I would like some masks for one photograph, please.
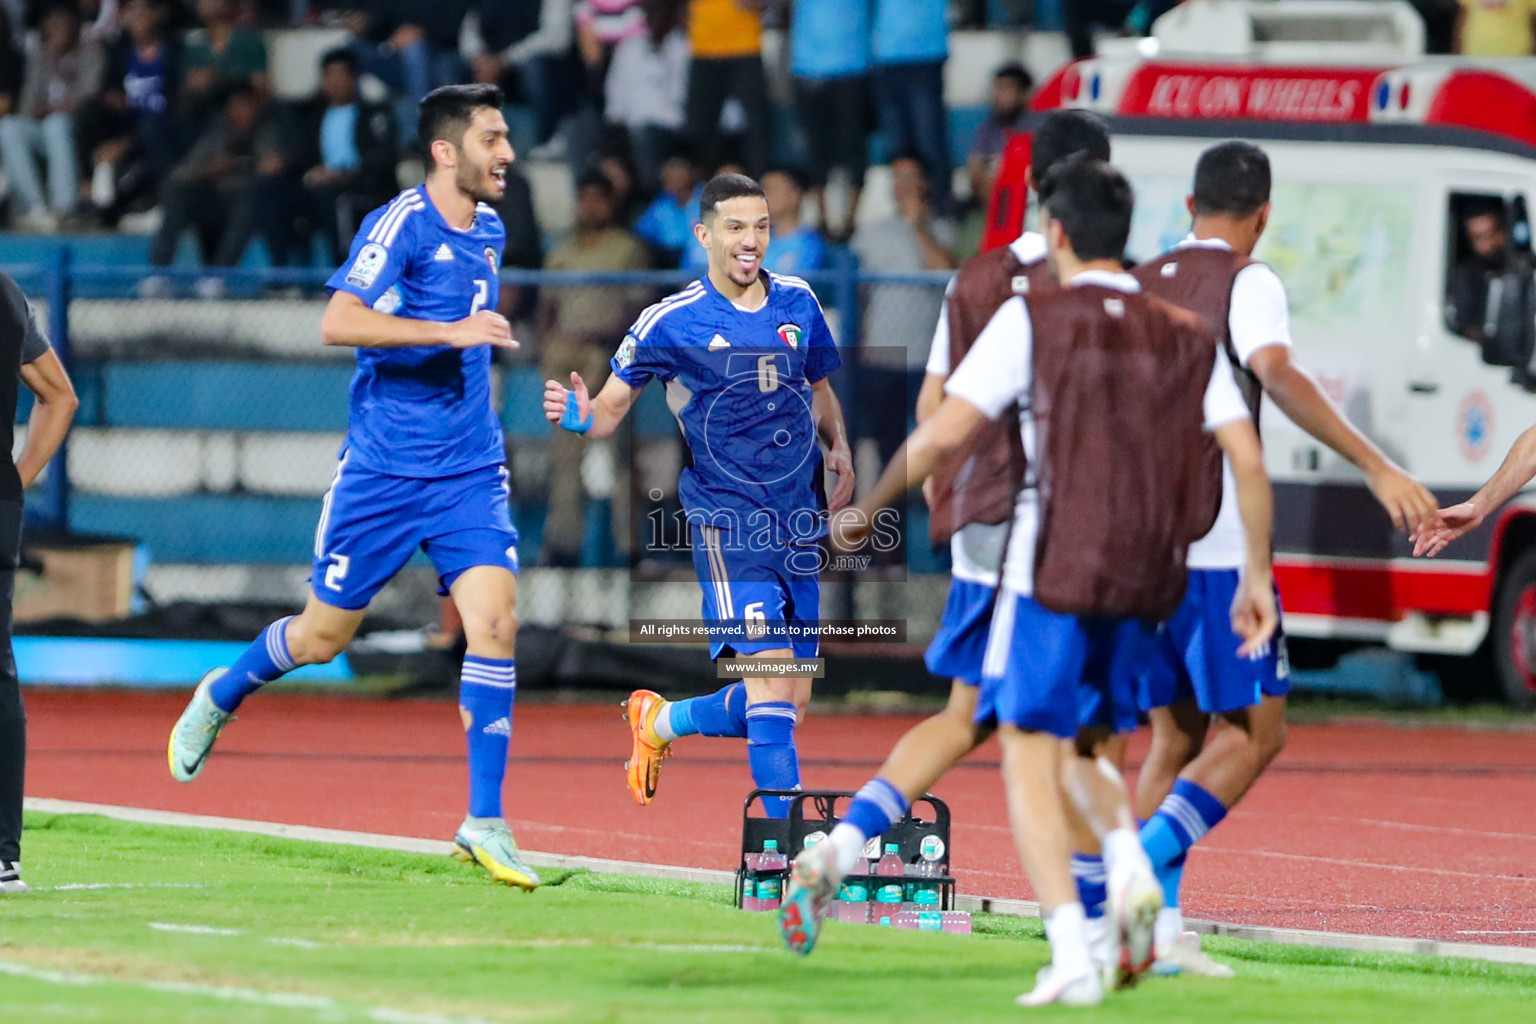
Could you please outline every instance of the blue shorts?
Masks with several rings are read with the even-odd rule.
[[[804,569],[819,568],[819,550],[813,547],[754,550],[741,531],[725,531],[692,523],[692,555],[703,594],[702,616],[707,625],[720,626],[720,637],[710,643],[710,658],[733,654],[748,655],[788,647],[796,658],[816,657],[819,652],[819,572]]]
[[[1004,723],[1069,739],[1077,735],[1079,728],[1106,728],[1118,732],[1133,730],[1138,722],[1135,695],[1137,668],[1146,657],[1152,629],[1140,620],[1115,617],[1081,617],[1051,611],[1029,597],[1004,590],[998,596],[989,634],[975,722],[988,728]]]
[[[996,589],[985,584],[953,578],[939,628],[925,654],[925,662],[930,672],[939,677],[959,680],[973,686],[980,684],[988,634],[996,599]]]
[[[1230,608],[1241,578],[1238,569],[1190,570],[1185,597],[1174,614],[1153,639],[1150,656],[1138,677],[1138,703],[1144,712],[1193,699],[1202,711],[1213,714],[1235,711],[1259,704],[1264,696],[1283,696],[1289,692],[1289,670],[1284,637],[1279,631],[1267,649],[1258,658],[1243,658],[1236,653],[1242,641],[1231,628]]]
[[[518,571],[517,533],[510,519],[508,475],[504,466],[492,465],[453,477],[422,480],[388,475],[350,465],[345,451],[324,501],[316,531],[311,586],[316,596],[326,604],[349,610],[362,610],[420,547],[437,570],[442,595],[468,569],[485,565]]]

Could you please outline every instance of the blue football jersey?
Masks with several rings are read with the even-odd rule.
[[[416,478],[446,478],[505,461],[503,434],[491,402],[491,346],[456,349],[446,345],[356,349],[357,370],[351,383],[348,446],[352,463],[384,474]],[[499,296],[499,264],[505,241],[505,228],[493,208],[480,203],[473,226],[464,232],[448,226],[422,186],[405,191],[363,219],[346,262],[327,281],[328,288],[353,294],[377,311],[409,319],[452,323],[483,309],[496,310]]]
[[[726,298],[705,278],[645,310],[631,328],[611,363],[614,372],[632,387],[642,388],[653,376],[666,382],[668,404],[677,418],[691,458],[680,479],[679,496],[685,511],[707,523],[754,533],[773,523],[782,536],[806,539],[819,533],[808,520],[826,508],[820,480],[822,460],[811,404],[813,385],[842,364],[819,303],[807,283],[799,278],[767,274],[768,301],[755,312],[743,311]]]

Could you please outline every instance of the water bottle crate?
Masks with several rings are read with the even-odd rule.
[[[741,857],[736,866],[735,905],[748,909],[768,909],[759,896],[759,881],[776,879],[779,894],[787,884],[787,871],[761,871],[748,868],[748,856],[761,854],[767,842],[773,842],[789,863],[811,842],[823,841],[841,819],[841,814],[856,794],[849,791],[807,791],[753,790],[744,802]],[[880,880],[901,879],[903,886],[916,881],[939,890],[939,910],[953,909],[956,883],[950,869],[950,811],[946,803],[930,794],[916,800],[905,816],[869,845],[879,847],[869,858],[872,870],[849,875],[847,879],[865,883],[872,903]],[[901,875],[879,875],[872,867],[880,858],[886,844],[895,844],[905,872]],[[789,797],[789,815],[785,818],[769,818],[760,812],[763,797]],[[914,874],[917,865],[935,874]],[[767,890],[770,898],[775,890],[771,880]]]

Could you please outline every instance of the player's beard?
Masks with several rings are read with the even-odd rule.
[[[762,265],[761,254],[756,264],[751,270],[742,267],[737,261],[734,254],[725,254],[722,258],[728,279],[741,288],[748,288],[757,281],[761,273]]]
[[[461,162],[456,173],[456,185],[460,191],[478,203],[493,204],[500,201],[504,193],[504,189],[497,189],[491,176],[492,165],[474,166]]]

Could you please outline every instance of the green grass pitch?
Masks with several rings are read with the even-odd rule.
[[[576,872],[550,872],[547,886],[532,895],[505,889],[451,859],[200,830],[133,825],[94,817],[28,815],[24,863],[33,894],[0,898],[0,1021],[225,1022],[456,1024],[467,1021],[558,1021],[686,1024],[963,1022],[1013,1019],[1166,1022],[1529,1022],[1536,1002],[1536,969],[1458,960],[1360,954],[1227,940],[1206,940],[1239,974],[1238,980],[1152,979],[1096,1009],[1025,1011],[1011,1004],[1047,958],[1038,922],[987,917],[970,938],[829,923],[818,952],[802,962],[782,952],[770,917],[735,911],[725,888]]]

